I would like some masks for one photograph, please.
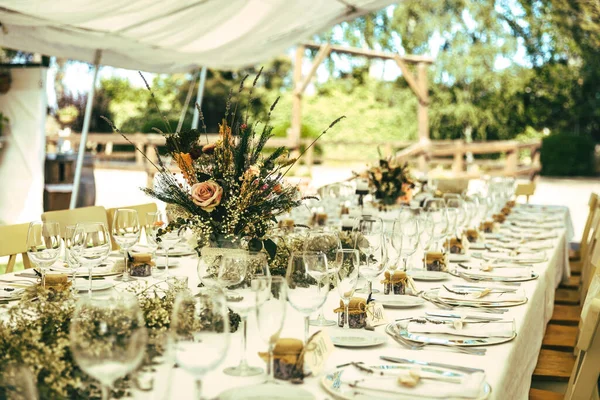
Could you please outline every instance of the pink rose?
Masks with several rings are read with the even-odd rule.
[[[212,180],[211,180],[194,184],[191,188],[191,194],[193,202],[207,212],[212,212],[221,202],[223,191],[222,187]]]

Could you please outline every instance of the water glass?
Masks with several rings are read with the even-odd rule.
[[[205,374],[219,366],[226,357],[230,341],[229,315],[224,292],[218,288],[212,287],[194,296],[188,290],[179,294],[175,303],[171,319],[170,331],[172,339],[173,353],[177,365],[187,372],[194,376],[197,395],[198,399],[202,398],[202,379]]]
[[[359,254],[358,250],[350,249],[339,249],[336,254],[335,267],[336,287],[344,305],[344,329],[349,329],[349,303],[355,292],[359,276]]]
[[[111,233],[115,241],[123,251],[124,261],[124,274],[119,278],[114,278],[125,282],[129,282],[133,280],[129,274],[128,265],[128,250],[137,244],[139,240],[141,232],[137,211],[132,209],[117,209],[114,215],[112,225],[112,229]]]
[[[268,351],[269,359],[267,365],[267,383],[274,383],[273,353],[277,342],[279,339],[285,320],[287,304],[287,284],[283,277],[275,276],[271,278],[271,289],[264,298],[262,293],[257,293],[257,301],[260,305],[256,307],[256,316],[259,333],[261,338],[268,346]]]
[[[47,269],[54,264],[59,257],[60,253],[61,243],[60,228],[58,223],[53,221],[35,221],[30,223],[28,230],[26,246],[27,246],[27,253],[29,258],[34,265],[39,268],[42,276],[42,286],[45,286],[45,278]]]
[[[358,220],[353,229],[354,245],[354,249],[359,250],[360,255],[360,275],[368,281],[368,294],[377,293],[380,291],[372,289],[372,281],[382,273],[387,263],[387,255],[386,240],[384,234],[383,223],[382,219],[369,216],[364,216]]]
[[[169,227],[167,215],[161,212],[147,213],[147,219],[146,232],[150,231],[150,235],[153,237],[159,248],[163,250],[165,254],[165,275],[169,276],[169,251],[174,248],[175,245],[181,241],[179,229]]]
[[[237,270],[243,274],[241,282],[237,283],[232,291],[228,292],[227,299],[227,303],[229,308],[240,315],[241,320],[240,325],[240,329],[242,332],[242,348],[240,361],[238,365],[226,368],[224,374],[235,376],[252,376],[262,374],[263,368],[248,365],[246,354],[247,352],[247,321],[249,313],[260,305],[257,301],[264,301],[270,292],[270,273],[267,260],[265,253],[259,252],[249,252],[243,255],[224,255],[221,268],[222,270],[229,269],[229,275],[235,275]],[[236,268],[231,265],[240,263],[245,264]],[[226,271],[220,271],[219,275],[225,275]]]
[[[102,263],[108,256],[111,250],[111,243],[107,228],[103,223],[94,222],[92,223],[80,223],[76,225],[75,232],[73,236],[73,244],[72,251],[79,263],[88,268],[88,274],[89,284],[88,293],[91,298],[92,294],[92,269]]]
[[[83,371],[101,383],[103,400],[109,399],[111,390],[116,380],[124,377],[138,367],[143,360],[147,338],[147,333],[142,312],[134,295],[124,292],[112,294],[110,298],[95,298],[84,296],[79,299],[74,312],[70,327],[70,345],[72,354],[75,361]]]

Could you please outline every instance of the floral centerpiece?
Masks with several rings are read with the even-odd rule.
[[[380,157],[379,164],[368,169],[364,174],[368,180],[370,186],[374,191],[374,196],[382,206],[388,206],[396,204],[405,204],[410,202],[412,198],[412,192],[415,186],[414,181],[409,172],[408,163],[399,164],[390,157],[386,159]]]
[[[147,194],[166,203],[176,222],[169,224],[168,229],[191,229],[198,250],[205,246],[220,247],[244,238],[249,239],[249,247],[254,250],[265,249],[273,259],[276,252],[275,243],[264,236],[273,225],[277,216],[287,212],[301,204],[302,198],[297,187],[286,182],[284,178],[298,159],[289,157],[286,147],[278,147],[268,155],[264,146],[272,136],[270,118],[279,98],[271,106],[264,121],[250,122],[248,112],[238,114],[238,105],[231,104],[231,92],[219,128],[218,140],[209,142],[201,110],[200,119],[203,129],[172,133],[166,121],[167,133],[161,132],[165,136],[167,152],[177,164],[183,176],[182,181],[167,169],[159,157],[157,168],[159,172],[154,188],[143,189]],[[253,100],[252,93],[260,75],[259,71],[250,89],[247,101],[248,107]],[[344,117],[340,117],[331,123],[315,141],[319,138]],[[238,92],[243,93],[246,76],[242,79]]]

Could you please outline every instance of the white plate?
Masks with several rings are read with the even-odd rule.
[[[195,251],[186,247],[177,247],[170,250],[169,251],[169,257],[180,257],[194,255],[197,253]],[[160,249],[156,250],[156,255],[162,257],[166,254],[164,250]]]
[[[346,367],[330,371],[323,376],[320,381],[323,389],[336,399],[347,400],[369,400],[373,399],[384,400],[390,399],[399,400],[413,400],[417,398],[421,400],[440,400],[440,397],[435,395],[438,382],[434,380],[422,380],[419,385],[431,385],[431,396],[416,396],[410,393],[410,389],[405,389],[407,394],[401,393],[388,393],[364,389],[358,390],[349,386],[347,383],[343,383],[340,379],[345,369],[351,367]],[[443,376],[450,374],[458,376],[465,376],[464,372],[449,369],[420,367],[427,372],[433,371]],[[486,381],[482,386],[481,392],[472,400],[484,400],[488,398],[491,392],[491,387]],[[392,368],[404,369],[408,371],[415,368],[414,365],[392,364]],[[458,398],[445,398],[451,400],[466,399],[463,397]]]
[[[448,258],[450,262],[465,262],[470,260],[470,255],[466,254],[450,254],[449,253]]]
[[[389,334],[394,334],[394,330],[398,332],[399,336],[409,341],[427,344],[433,342],[441,341],[456,346],[464,347],[485,346],[505,343],[511,341],[517,336],[514,330],[512,336],[508,337],[479,337],[452,335],[443,333],[411,333],[407,331],[406,327],[399,322],[389,324],[386,328],[386,332]],[[513,323],[513,330],[514,328],[514,321]],[[395,329],[391,330],[393,326]]]
[[[276,400],[311,400],[315,399],[315,396],[307,391],[297,386],[289,385],[282,383],[275,384],[263,384],[233,388],[225,391],[217,396],[221,400],[261,400],[265,399]]]
[[[157,258],[155,261],[156,266],[162,269],[164,269],[166,263],[166,259],[163,257],[159,257],[161,258]],[[179,260],[170,258],[169,261],[169,267],[174,267],[179,266],[180,262]]]
[[[422,296],[426,299],[430,301],[441,301],[446,304],[453,306],[461,306],[484,307],[492,308],[501,307],[509,307],[521,305],[527,303],[528,299],[526,296],[522,301],[492,301],[488,302],[480,299],[477,301],[460,300],[448,299],[444,298],[442,301],[438,296],[439,287],[423,292]]]
[[[410,308],[419,306],[423,304],[424,300],[419,297],[407,295],[375,295],[374,297],[376,302],[380,303],[382,305],[386,308]]]
[[[486,243],[484,242],[476,242],[472,243],[469,243],[469,248],[475,250],[482,250],[486,249]]]
[[[102,280],[92,280],[92,291],[98,291],[107,290],[113,287],[114,283],[110,281]],[[89,288],[89,280],[76,279],[74,287],[79,292],[87,292]]]
[[[411,270],[406,273],[416,281],[441,281],[449,279],[449,274],[445,272],[438,271],[416,270]]]
[[[384,335],[374,331],[369,331],[362,329],[353,329],[333,328],[328,330],[328,333],[334,345],[341,347],[368,347],[381,345],[387,341],[387,337]]]

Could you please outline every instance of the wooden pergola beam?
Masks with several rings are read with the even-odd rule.
[[[337,45],[330,45],[331,52],[356,56],[363,56],[369,58],[373,58],[387,60],[394,60],[397,55],[391,53],[368,49],[364,49]],[[413,55],[406,55],[401,57],[405,63],[416,64],[420,63],[433,64],[434,60],[430,57]],[[315,42],[311,42],[302,44],[305,48],[313,50],[319,50],[323,44],[313,43]]]
[[[398,55],[394,55],[394,59],[402,72],[403,76],[407,82],[409,86],[413,92],[417,97],[420,103],[426,103],[427,99],[426,100],[426,95],[423,91],[418,82],[417,79],[410,70],[404,60]]]
[[[301,82],[297,83],[296,92],[302,94],[306,89],[317,70],[320,65],[326,57],[330,54],[331,46],[327,43],[320,46],[319,50],[313,61],[311,68],[306,77]]]

